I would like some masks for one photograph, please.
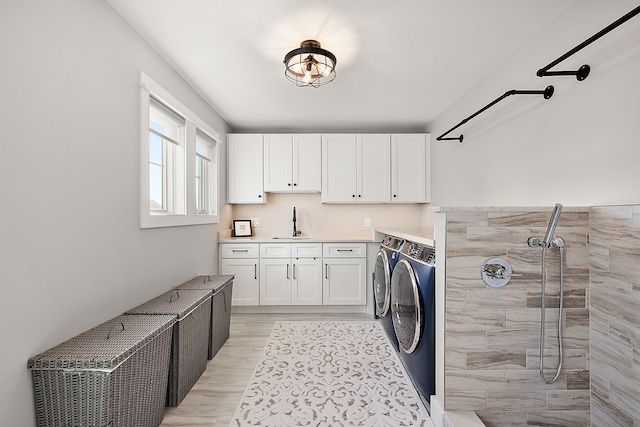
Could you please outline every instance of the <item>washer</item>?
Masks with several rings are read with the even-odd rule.
[[[394,347],[398,352],[399,346],[398,341],[395,335],[390,307],[391,305],[391,279],[393,270],[399,259],[400,250],[406,240],[392,236],[386,235],[382,241],[381,246],[376,258],[375,271],[373,279],[374,293],[374,309],[375,317],[381,319],[381,324]]]
[[[391,308],[394,330],[399,343],[399,356],[403,363],[407,372],[430,411],[430,398],[435,392],[435,251],[432,247],[408,241],[401,248],[400,258],[393,271],[391,283]]]

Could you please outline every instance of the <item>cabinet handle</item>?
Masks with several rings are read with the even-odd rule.
[[[293,279],[296,280],[296,265],[294,262],[292,271],[293,273]]]
[[[338,252],[353,252],[353,249],[337,249]]]
[[[328,279],[328,265],[329,264],[325,263],[325,279]]]
[[[287,279],[291,278],[289,276],[289,272],[290,266],[291,265],[287,264],[287,268],[286,279]]]
[[[254,280],[257,280],[257,264],[254,264]]]
[[[232,252],[237,253],[242,253],[244,252],[245,253],[249,251],[246,249],[240,250],[232,249]]]

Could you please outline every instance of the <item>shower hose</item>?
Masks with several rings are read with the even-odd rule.
[[[552,384],[559,378],[563,362],[562,329],[562,324],[564,276],[564,243],[559,237],[554,240],[554,245],[558,246],[560,263],[560,287],[559,304],[558,323],[557,327],[558,333],[558,354],[559,360],[556,372],[552,379],[547,380],[544,373],[544,359],[545,337],[546,297],[546,254],[548,247],[544,246],[542,251],[541,288],[541,309],[540,344],[540,356],[539,371],[541,379],[545,384]]]

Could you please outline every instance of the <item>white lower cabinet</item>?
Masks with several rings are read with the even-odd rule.
[[[323,305],[366,305],[366,244],[324,243],[323,248],[323,262],[324,266],[323,283]]]
[[[255,306],[260,305],[259,272],[258,244],[224,244],[220,246],[220,274],[231,275],[235,275],[232,296],[232,305],[243,306]]]
[[[292,273],[291,302],[292,305],[323,305],[323,299],[322,264],[322,259],[318,257],[312,258],[297,258],[293,259]]]
[[[281,244],[260,244],[260,305],[322,305],[322,243],[283,243]]]
[[[232,304],[238,306],[297,305],[366,305],[366,245],[358,243],[353,244],[341,243],[269,243],[254,244],[226,243],[220,245],[220,274],[235,274]]]

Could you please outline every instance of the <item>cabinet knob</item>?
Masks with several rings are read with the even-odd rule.
[[[355,195],[353,195],[351,196],[355,198]]]
[[[262,198],[262,195],[258,195],[258,198]]]
[[[297,186],[297,183],[292,184],[295,186]]]
[[[288,186],[291,186],[291,183],[288,183]]]
[[[396,195],[395,193],[393,196],[394,198],[398,196]]]
[[[360,195],[358,195],[358,197],[363,197]]]

